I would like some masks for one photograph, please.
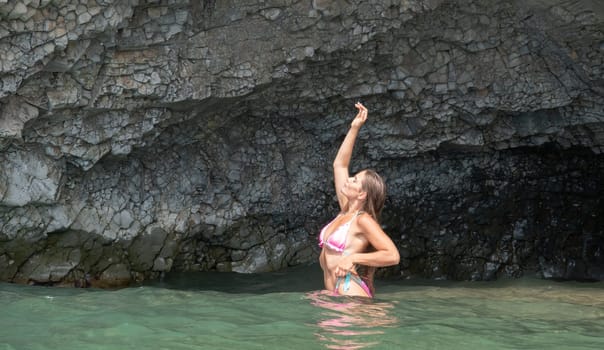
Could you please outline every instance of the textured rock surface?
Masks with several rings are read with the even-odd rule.
[[[536,273],[548,278],[604,279],[604,6],[597,1],[512,1],[376,0],[372,1],[194,0],[19,0],[0,3],[0,280],[53,284],[64,283],[111,285],[154,277],[171,270],[267,271],[316,260],[315,234],[336,211],[329,166],[353,113],[353,102],[360,99],[371,108],[370,121],[360,135],[354,171],[371,166],[387,177],[390,195],[383,225],[401,249],[402,264],[390,272],[434,278],[485,279]]]

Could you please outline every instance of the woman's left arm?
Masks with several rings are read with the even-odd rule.
[[[384,232],[380,226],[372,217],[367,214],[363,214],[358,217],[357,222],[358,227],[364,234],[370,245],[374,247],[376,251],[365,253],[356,253],[343,257],[339,263],[335,273],[337,277],[345,276],[348,271],[352,270],[355,264],[359,264],[368,266],[379,267],[389,266],[398,264],[400,260],[400,256],[398,250],[393,242],[388,235]]]

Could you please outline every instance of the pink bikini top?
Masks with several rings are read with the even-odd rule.
[[[329,248],[335,251],[339,252],[343,252],[346,248],[347,238],[350,226],[352,222],[361,212],[358,212],[347,222],[341,225],[330,235],[326,241],[324,237],[327,229],[341,214],[340,214],[324,227],[321,231],[319,237],[319,245],[322,249],[323,245],[325,245]]]

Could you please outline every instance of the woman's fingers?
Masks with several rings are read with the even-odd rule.
[[[367,108],[359,102],[355,102],[355,106],[358,110],[358,112],[353,121],[352,120],[352,125],[358,126],[363,125],[367,118],[368,114]]]
[[[355,107],[362,111],[367,111],[367,109],[364,105],[359,102],[356,102],[355,105]]]
[[[359,102],[358,101],[355,105],[355,106],[359,111],[358,115],[364,118],[366,118],[368,113],[368,111],[366,107]]]

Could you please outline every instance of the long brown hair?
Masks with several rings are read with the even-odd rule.
[[[363,210],[369,214],[379,223],[379,218],[385,202],[386,196],[386,186],[382,178],[374,170],[368,169],[363,171],[364,175],[362,183],[362,188],[367,194],[366,200],[363,206]]]
[[[369,169],[364,171],[364,175],[362,183],[362,188],[367,194],[366,200],[363,206],[363,211],[366,212],[379,224],[380,215],[385,203],[386,195],[386,186],[382,177],[373,170]],[[373,281],[376,267],[366,266],[360,265],[357,271],[358,275],[365,281],[373,296],[374,292],[374,288]],[[368,251],[375,251],[375,249],[370,246]]]

